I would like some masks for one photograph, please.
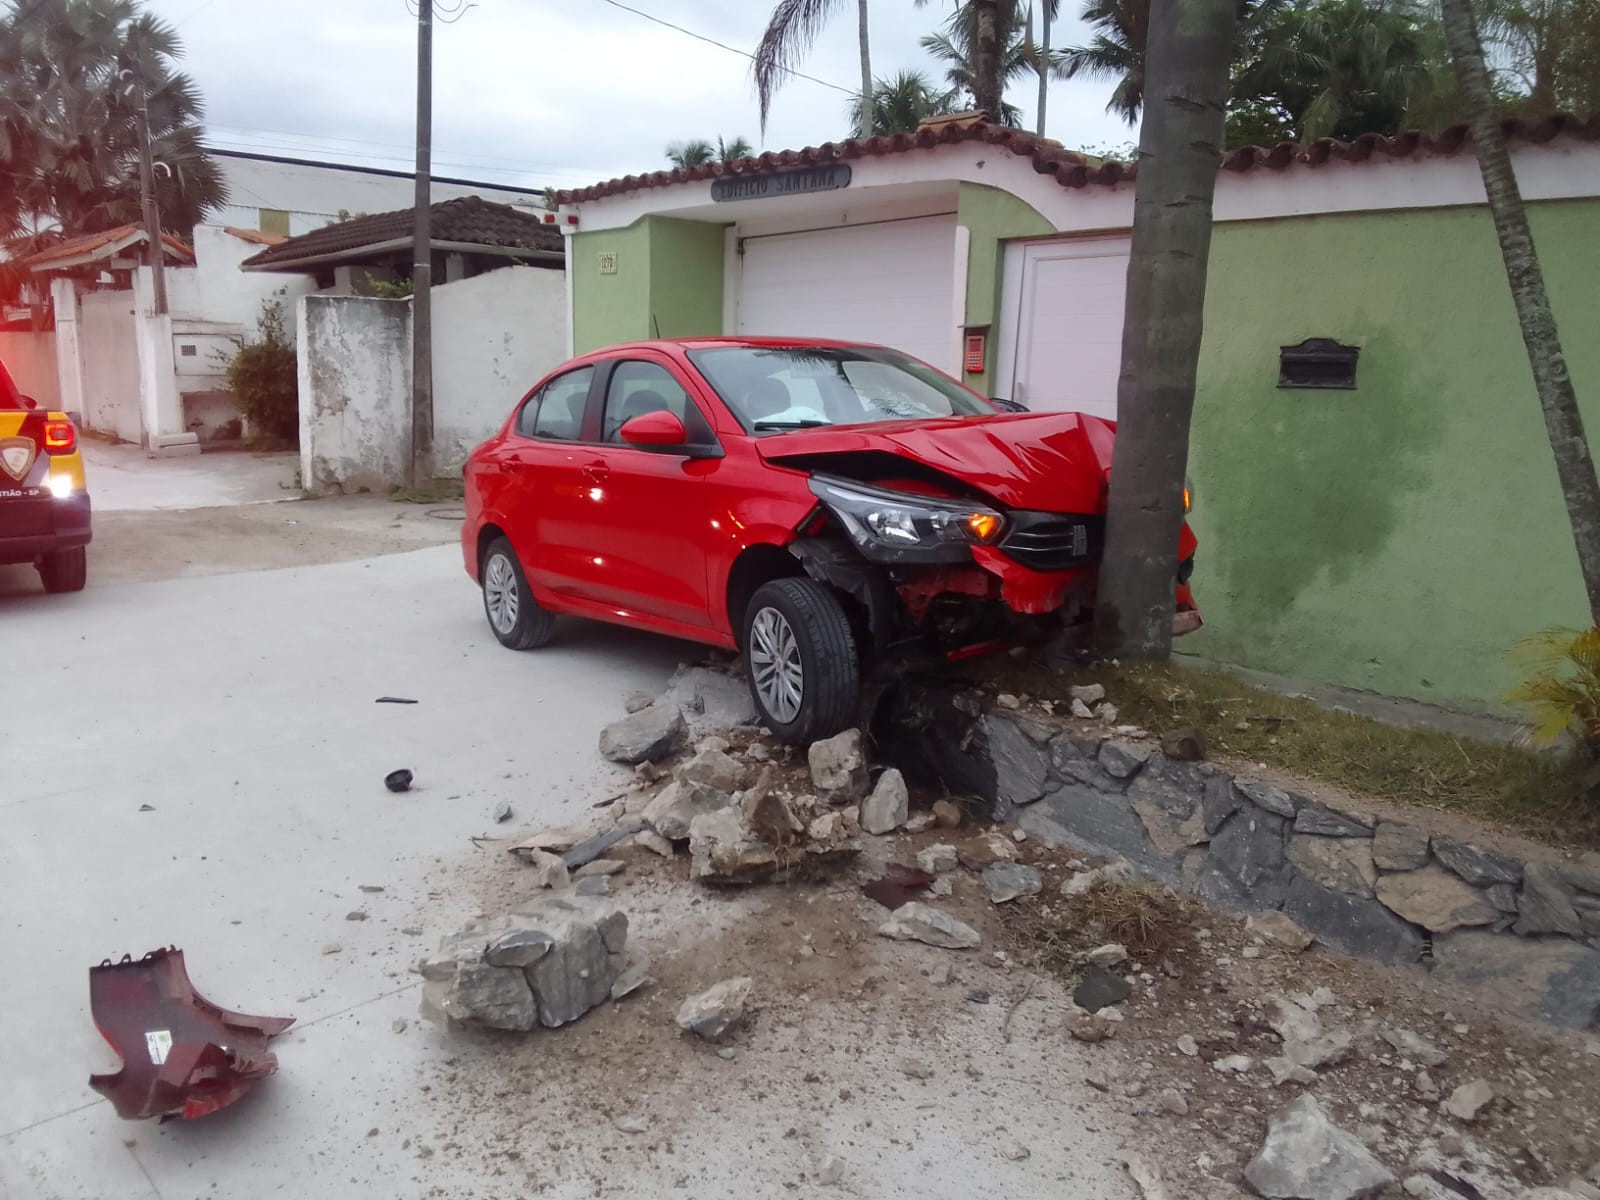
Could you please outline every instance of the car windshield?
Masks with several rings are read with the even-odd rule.
[[[729,347],[690,351],[690,358],[745,427],[757,434],[820,426],[851,425],[893,420],[993,414],[994,410],[963,388],[932,369],[895,351],[869,347]]]

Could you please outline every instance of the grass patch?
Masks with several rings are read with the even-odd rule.
[[[391,491],[389,499],[395,502],[421,504],[438,504],[462,499],[464,495],[463,481],[458,478],[441,478],[411,487],[399,486]]]
[[[1065,700],[1069,684],[1100,682],[1121,720],[1161,733],[1188,727],[1204,732],[1210,756],[1248,759],[1387,800],[1471,815],[1555,844],[1600,849],[1600,801],[1592,796],[1594,764],[1567,752],[1537,752],[1521,746],[1491,743],[1431,729],[1403,728],[1249,685],[1226,672],[1168,665],[1099,665],[1058,672],[1041,667],[1010,667],[1000,676],[1004,688],[1044,699]]]
[[[1080,895],[1050,901],[1048,916],[1037,906],[1005,906],[1007,926],[1021,948],[1039,968],[1068,982],[1081,975],[1086,953],[1108,942],[1120,942],[1135,960],[1152,964],[1192,944],[1195,921],[1202,908],[1197,900],[1149,883],[1102,882]]]

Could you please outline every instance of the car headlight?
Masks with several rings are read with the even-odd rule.
[[[994,543],[1005,529],[1005,517],[990,508],[964,501],[927,497],[815,475],[810,480],[811,491],[835,515],[865,557],[879,561],[930,562],[960,562],[969,558],[972,545]]]

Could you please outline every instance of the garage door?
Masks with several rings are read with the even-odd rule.
[[[1126,236],[1033,244],[1023,248],[1015,353],[1010,396],[1036,411],[1078,411],[1115,418],[1129,244]]]
[[[954,281],[955,217],[950,215],[861,225],[821,231],[745,238],[743,247],[738,329],[743,335],[810,336],[872,342],[892,346],[948,371],[954,367]]]

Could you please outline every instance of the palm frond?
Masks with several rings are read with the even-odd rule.
[[[779,0],[754,54],[752,70],[757,90],[761,130],[765,132],[773,96],[784,79],[799,63],[839,5],[840,0]]]

